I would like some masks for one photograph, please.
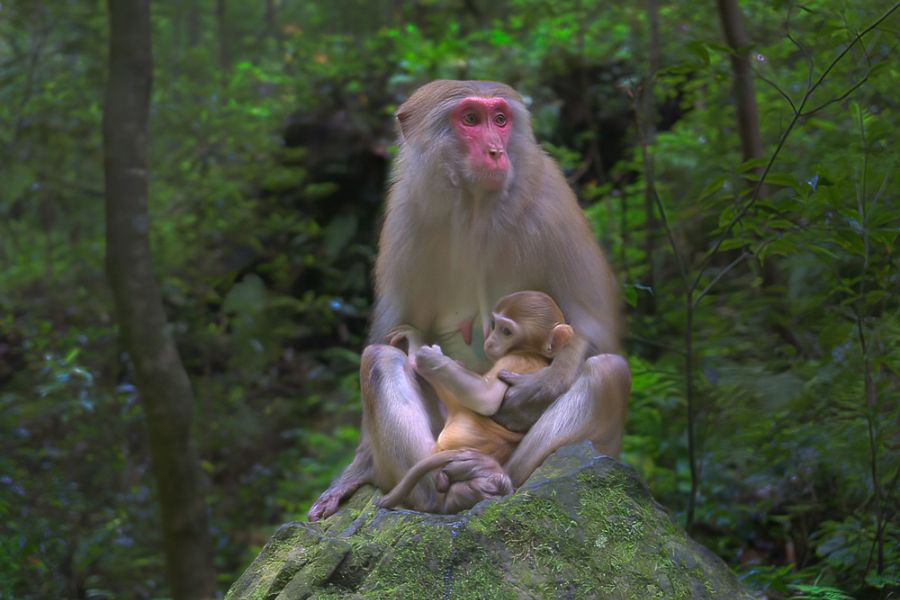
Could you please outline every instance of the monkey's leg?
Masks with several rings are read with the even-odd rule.
[[[444,419],[439,408],[440,402],[430,388],[423,390],[406,354],[395,347],[384,345],[371,345],[364,350],[361,365],[361,388],[363,400],[363,432],[371,441],[375,484],[385,491],[391,490],[413,466],[432,454],[436,435],[442,428]],[[419,511],[434,511],[437,505],[437,497],[433,477],[422,477],[405,499],[405,503]]]
[[[356,456],[347,468],[320,497],[309,512],[309,519],[313,521],[330,516],[336,511],[340,502],[351,495],[363,484],[372,483],[384,490],[390,490],[414,464],[423,458],[430,455],[435,442],[434,430],[440,431],[443,421],[437,406],[439,401],[430,394],[423,393],[405,354],[399,349],[385,345],[370,345],[364,349],[361,360],[360,381],[362,400],[362,416],[361,439]],[[420,510],[430,510],[435,500],[433,479],[426,477],[410,493],[408,503]]]
[[[624,357],[612,354],[603,354],[588,358],[583,369],[573,386],[548,408],[524,437],[505,466],[515,486],[519,487],[544,460],[551,453],[564,445],[581,440],[590,440],[599,452],[615,457],[620,449],[632,379]]]
[[[314,522],[332,515],[337,509],[341,501],[350,496],[365,483],[373,482],[373,468],[372,455],[367,437],[363,434],[355,456],[351,463],[330,485],[319,497],[308,512],[308,521]]]
[[[363,403],[362,428],[371,443],[374,471],[374,483],[383,489],[390,489],[421,459],[431,455],[435,442],[433,427],[442,428],[443,421],[434,422],[436,401],[424,392],[418,381],[405,353],[398,349],[387,345],[370,345],[363,351],[360,379]]]

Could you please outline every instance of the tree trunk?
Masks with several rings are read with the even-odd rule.
[[[119,326],[125,347],[134,362],[136,381],[144,411],[153,468],[158,487],[166,559],[172,596],[177,599],[215,598],[215,582],[198,457],[191,438],[193,393],[166,322],[160,290],[154,276],[149,244],[148,181],[146,153],[149,103],[152,75],[151,36],[149,0],[108,0],[110,23],[109,70],[104,107],[103,132],[105,158],[107,274],[114,298]]]
[[[743,20],[737,0],[717,0],[719,14],[725,38],[732,51],[731,60],[734,77],[734,91],[737,113],[738,125],[742,148],[743,160],[745,161],[764,156],[759,126],[758,114],[754,90],[751,62],[748,53],[750,41],[743,25]]]
[[[188,33],[188,48],[194,48],[200,43],[202,34],[201,15],[198,5],[198,0],[189,0],[185,3],[188,15],[187,27]]]
[[[227,0],[216,0],[216,18],[219,47],[219,59],[223,80],[226,76],[226,72],[231,64],[229,31],[227,17]]]
[[[660,55],[658,7],[658,0],[646,0],[646,11],[649,28],[648,35],[648,72],[641,90],[637,109],[642,113],[637,117],[641,128],[642,147],[647,149],[644,158],[644,171],[645,187],[644,191],[645,227],[644,247],[648,269],[645,283],[653,292],[649,294],[643,292],[639,297],[639,310],[642,315],[653,316],[656,312],[655,294],[657,290],[656,241],[658,236],[659,224],[656,215],[655,188],[655,167],[651,148],[655,145],[657,113],[654,94],[655,78],[661,63]]]
[[[753,76],[749,52],[750,40],[744,28],[742,15],[737,0],[717,0],[720,18],[726,40],[732,51],[731,59],[734,76],[734,91],[737,113],[738,127],[741,140],[743,161],[764,158],[763,149],[753,82]],[[767,260],[762,265],[763,286],[759,290],[772,289],[783,284],[783,277],[777,261]],[[757,197],[762,198],[768,196],[769,188],[763,184],[755,192]],[[775,304],[784,308],[785,300],[783,295],[771,300]],[[763,165],[758,165],[753,171],[757,176],[761,176],[764,170]],[[757,183],[748,183],[751,190]]]
[[[266,0],[266,10],[265,14],[266,26],[267,31],[270,36],[277,39],[279,38],[279,33],[277,23],[277,7],[274,0]]]

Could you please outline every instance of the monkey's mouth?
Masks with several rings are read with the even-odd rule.
[[[484,185],[495,187],[498,187],[505,183],[508,171],[499,169],[495,170],[479,169],[473,173],[475,179]]]

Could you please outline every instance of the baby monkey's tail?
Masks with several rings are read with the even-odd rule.
[[[377,505],[381,508],[391,508],[403,502],[416,485],[426,474],[435,469],[444,467],[449,463],[470,453],[475,453],[476,451],[465,449],[443,450],[422,459],[413,466],[394,487],[390,492],[381,498]]]

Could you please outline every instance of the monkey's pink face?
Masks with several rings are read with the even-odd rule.
[[[488,189],[495,190],[504,186],[510,166],[507,150],[507,144],[512,125],[512,112],[508,103],[502,98],[467,97],[461,100],[451,112],[451,121],[459,139],[465,150],[468,169],[476,183]]]

